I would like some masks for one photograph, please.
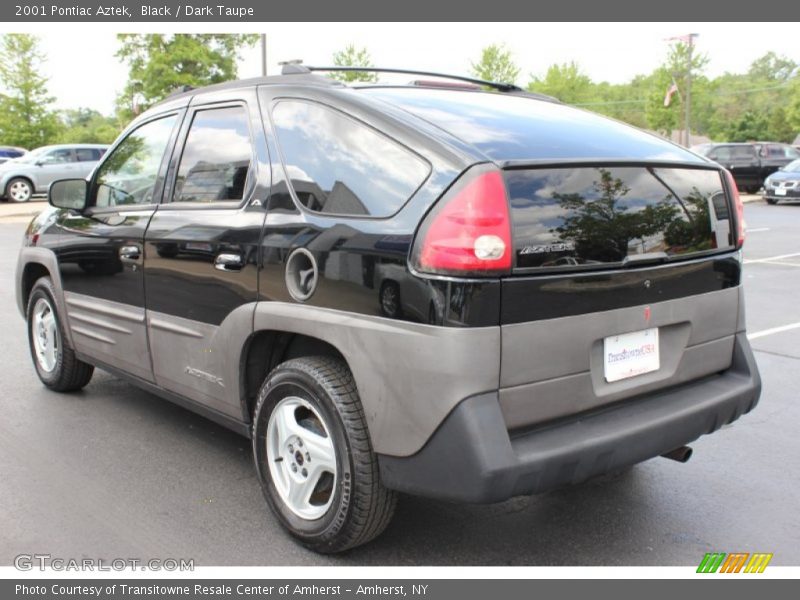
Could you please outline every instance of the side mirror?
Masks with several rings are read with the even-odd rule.
[[[88,184],[86,180],[80,179],[66,179],[56,181],[51,184],[48,191],[48,202],[55,207],[65,209],[70,209],[81,211],[86,207],[88,194]]]

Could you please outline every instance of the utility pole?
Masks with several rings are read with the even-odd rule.
[[[261,51],[262,67],[261,72],[262,76],[267,76],[267,53],[266,38],[266,34],[261,34],[260,38],[261,46]]]
[[[694,40],[700,34],[691,33],[687,36],[688,52],[685,97],[685,145],[687,148],[691,145],[690,140],[691,109],[691,94],[692,72],[692,64]]]

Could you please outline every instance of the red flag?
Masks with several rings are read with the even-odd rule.
[[[679,36],[675,36],[667,38],[663,41],[678,41],[686,43],[691,43],[692,39],[699,34],[695,34],[692,33]]]
[[[664,107],[669,107],[670,103],[671,103],[671,99],[674,94],[679,91],[677,85],[674,80],[671,84],[667,89],[664,99]]]

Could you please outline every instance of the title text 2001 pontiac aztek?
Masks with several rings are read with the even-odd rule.
[[[60,392],[81,389],[97,366],[252,437],[255,464],[267,501],[282,524],[310,548],[331,553],[366,542],[384,530],[394,510],[396,491],[468,502],[491,502],[576,482],[675,450],[750,411],[758,399],[761,384],[746,336],[741,281],[742,208],[732,178],[715,163],[630,127],[500,84],[477,86],[423,81],[401,86],[349,87],[294,66],[294,74],[225,84],[175,95],[137,118],[104,157],[89,179],[56,182],[49,191],[52,206],[29,225],[18,263],[18,301],[27,321],[34,366],[45,385]]]

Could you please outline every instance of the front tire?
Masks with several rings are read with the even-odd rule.
[[[309,549],[323,553],[340,552],[368,542],[381,534],[392,518],[396,504],[396,493],[382,486],[376,456],[372,449],[364,415],[351,372],[342,361],[327,357],[308,357],[290,360],[278,366],[269,374],[260,391],[254,416],[253,433],[253,449],[257,472],[267,502],[283,527]]]
[[[94,367],[79,360],[66,338],[62,321],[56,310],[55,292],[52,282],[49,277],[42,277],[34,285],[28,300],[27,315],[29,346],[35,369],[39,378],[46,387],[59,392],[67,392],[79,390],[89,383],[93,374]]]
[[[15,178],[10,180],[5,189],[5,195],[8,200],[21,203],[29,201],[33,194],[33,187],[29,180],[22,178]]]

